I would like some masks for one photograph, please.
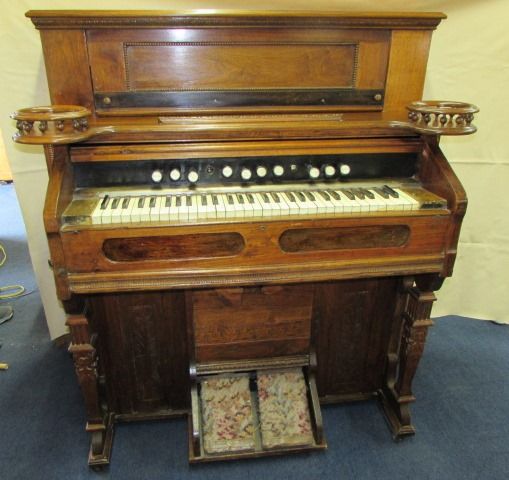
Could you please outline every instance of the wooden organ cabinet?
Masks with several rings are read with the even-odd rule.
[[[432,32],[445,16],[439,13],[185,12],[95,11],[31,11],[26,14],[40,31],[52,105],[18,110],[16,142],[44,145],[49,176],[44,218],[58,295],[66,311],[72,340],[70,347],[86,405],[87,429],[92,436],[88,463],[95,468],[109,463],[115,422],[189,415],[189,461],[213,460],[324,448],[326,444],[319,403],[379,399],[394,438],[414,433],[408,405],[415,400],[410,387],[424,347],[435,292],[452,272],[460,228],[467,202],[464,190],[438,146],[440,135],[472,134],[475,106],[460,102],[420,102]]]

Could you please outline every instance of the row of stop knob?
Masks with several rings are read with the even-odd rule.
[[[322,170],[324,178],[331,178],[336,176],[339,167],[339,175],[346,176],[350,174],[351,169],[348,164],[341,164],[337,167],[328,163],[321,168],[311,165],[307,166],[308,177],[312,180],[319,179],[322,175]],[[258,179],[266,178],[269,172],[267,167],[260,165],[255,168],[254,173],[251,168],[243,167],[240,170],[240,176],[243,181],[248,181],[252,179],[255,174]],[[277,164],[272,167],[272,173],[274,177],[281,178],[285,175],[286,171],[285,167],[281,164]],[[192,167],[187,173],[186,178],[190,183],[196,183],[199,179],[199,171]],[[224,165],[221,170],[222,178],[229,179],[234,175],[234,169],[229,165]],[[182,180],[182,174],[180,168],[173,168],[170,172],[169,176],[171,180],[176,182]],[[159,169],[152,171],[152,181],[159,184],[163,179],[163,172]],[[287,168],[292,172],[298,169],[297,165],[293,164]]]

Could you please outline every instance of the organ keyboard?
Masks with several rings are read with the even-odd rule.
[[[52,106],[23,109],[13,114],[17,122],[16,142],[44,145],[49,177],[44,217],[57,293],[66,312],[77,375],[85,400],[88,430],[92,437],[88,464],[95,468],[109,464],[115,422],[165,418],[186,414],[189,418],[189,460],[194,462],[320,449],[327,447],[319,404],[378,398],[395,438],[415,433],[408,408],[413,398],[411,386],[429,326],[433,293],[452,272],[461,223],[466,209],[466,194],[439,147],[440,135],[473,134],[475,106],[456,102],[420,102],[431,33],[445,16],[439,13],[188,12],[34,11],[27,13],[41,33]],[[280,387],[293,396],[276,415],[270,392]],[[217,399],[228,397],[239,409],[232,417]],[[220,438],[221,425],[227,424],[236,438]]]
[[[73,200],[64,212],[62,218],[64,223],[85,225],[90,224],[134,224],[142,222],[158,222],[172,224],[196,221],[229,219],[262,218],[266,220],[272,217],[301,216],[333,216],[345,214],[409,211],[435,208],[439,209],[447,207],[445,200],[431,193],[417,187],[399,187],[382,184],[378,186],[350,186],[346,188],[341,184],[328,184],[324,185],[307,185],[303,188],[288,186],[284,189],[278,188],[204,189],[191,192],[184,190],[161,190],[157,191],[143,190],[112,190],[107,193],[97,192],[76,191],[77,198]]]

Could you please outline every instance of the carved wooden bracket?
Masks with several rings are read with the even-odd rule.
[[[471,123],[479,109],[474,105],[466,103],[449,101],[417,101],[411,103],[406,107],[409,111],[408,116],[411,128],[419,133],[438,135],[465,135],[475,133],[477,128]]]
[[[18,131],[13,138],[17,143],[34,144],[65,144],[80,141],[90,136],[88,118],[92,113],[86,108],[81,106],[67,105],[52,105],[20,109],[10,116],[17,121],[16,126]]]

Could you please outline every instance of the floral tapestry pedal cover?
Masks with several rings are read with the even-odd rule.
[[[201,394],[203,437],[203,445],[205,452],[212,454],[253,450],[255,446],[251,396],[249,386],[249,376],[242,376],[220,377],[204,380],[201,384]]]
[[[304,377],[301,369],[290,369],[278,371],[259,372],[257,381],[262,443],[264,449],[288,446],[300,446],[313,444],[314,440],[311,425]]]

